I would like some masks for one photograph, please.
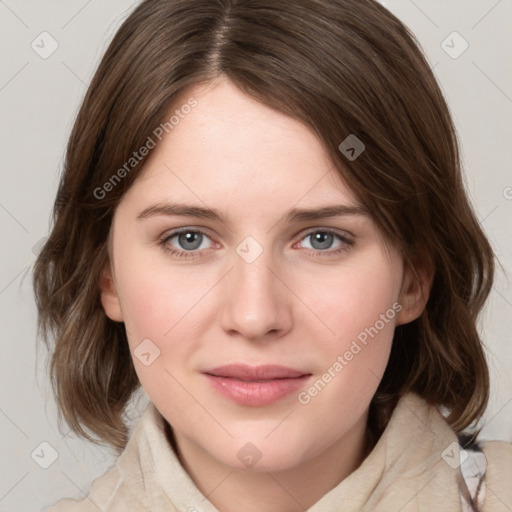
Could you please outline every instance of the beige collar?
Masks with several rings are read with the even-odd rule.
[[[437,409],[429,405],[416,394],[410,393],[400,399],[385,430],[374,448],[359,468],[312,506],[307,512],[355,512],[366,511],[387,512],[391,510],[404,512],[421,511],[451,512],[460,510],[459,488],[461,476],[458,466],[459,450],[456,436]],[[165,436],[163,419],[153,404],[149,403],[117,465],[122,477],[124,490],[131,492],[134,499],[152,511],[175,510],[179,512],[187,512],[195,509],[202,512],[219,512],[199,490],[181,465]]]

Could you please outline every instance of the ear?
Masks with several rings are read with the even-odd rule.
[[[433,279],[434,272],[426,265],[414,266],[415,273],[410,265],[405,265],[401,291],[398,301],[402,306],[402,308],[397,315],[396,326],[400,325],[410,323],[421,315],[425,308],[429,297]]]
[[[102,272],[99,285],[100,289],[102,306],[107,316],[112,320],[117,322],[121,322],[124,320],[120,305],[120,303],[116,289],[110,265],[108,261]]]

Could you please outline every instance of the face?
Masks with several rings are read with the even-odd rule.
[[[184,101],[193,96],[198,103],[153,150],[142,174],[119,203],[112,225],[111,275],[107,268],[102,286],[102,302],[108,317],[125,323],[134,365],[144,390],[173,429],[179,444],[188,444],[213,459],[236,469],[247,466],[246,454],[260,459],[252,471],[290,469],[342,444],[365,425],[368,406],[386,368],[395,326],[417,317],[410,284],[399,253],[386,247],[376,225],[341,179],[321,144],[308,127],[247,97],[225,79],[211,86],[192,89]]]

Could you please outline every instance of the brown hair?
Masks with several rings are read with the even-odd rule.
[[[95,441],[94,435],[121,451],[128,438],[123,416],[125,405],[139,385],[129,351],[124,325],[108,319],[101,306],[99,292],[100,275],[109,258],[107,243],[114,209],[140,172],[144,161],[138,164],[98,200],[98,191],[168,117],[171,106],[192,87],[225,75],[247,95],[312,127],[339,168],[339,173],[370,213],[388,241],[398,248],[408,266],[427,265],[434,270],[433,284],[427,305],[419,319],[396,328],[389,364],[371,406],[374,428],[382,429],[398,397],[413,390],[430,403],[447,407],[449,423],[458,433],[482,416],[487,404],[489,389],[488,368],[475,322],[492,285],[494,270],[493,252],[471,208],[464,189],[454,128],[443,95],[413,35],[399,20],[374,0],[147,0],[142,2],[122,25],[105,54],[85,96],[70,137],[63,172],[53,212],[53,230],[35,264],[34,280],[40,331],[48,347],[54,341],[50,372],[60,410],[68,424],[79,434]],[[365,150],[356,160],[347,159],[337,147],[351,133],[365,144]]]

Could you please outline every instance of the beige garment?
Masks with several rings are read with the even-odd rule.
[[[461,512],[460,489],[465,487],[457,461],[459,455],[457,437],[437,410],[415,394],[410,393],[399,400],[388,425],[375,447],[355,472],[351,474],[310,508],[306,512],[354,512],[364,511],[387,512]],[[136,427],[124,451],[119,458],[116,465],[95,481],[87,498],[79,502],[68,499],[62,500],[44,512],[144,512],[219,512],[198,489],[180,463],[165,436],[162,418],[151,402]],[[483,512],[510,512],[512,508],[512,445],[504,442],[492,442],[483,446],[487,461],[486,499]]]

